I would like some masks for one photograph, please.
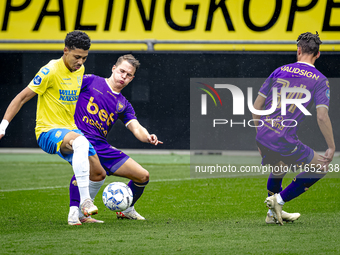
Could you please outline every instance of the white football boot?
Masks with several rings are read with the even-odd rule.
[[[79,220],[79,214],[78,207],[73,206],[71,207],[70,208],[70,209],[68,217],[68,225],[82,225],[80,221]]]
[[[286,222],[295,222],[293,221],[298,220],[301,215],[300,213],[288,213],[284,211],[282,211],[282,220]],[[278,224],[278,221],[274,219],[273,215],[269,215],[271,214],[268,212],[265,220],[267,224]]]
[[[134,206],[131,207],[130,207],[124,211],[120,212],[116,212],[117,218],[119,219],[123,219],[140,220],[145,220],[145,218],[135,211]]]
[[[268,208],[272,211],[274,219],[278,221],[280,225],[283,225],[282,214],[282,208],[283,206],[278,203],[277,200],[277,194],[275,194],[271,196],[266,198],[267,199],[263,202],[266,203]]]
[[[81,210],[86,217],[91,216],[89,215],[94,215],[98,213],[98,208],[94,205],[92,200],[89,197],[88,199],[84,199],[86,200],[81,204]]]
[[[84,217],[86,216],[79,218],[80,222],[83,223],[104,223],[104,221],[99,220],[95,219],[90,216],[86,217]]]

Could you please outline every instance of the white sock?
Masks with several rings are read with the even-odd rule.
[[[79,209],[78,208],[77,206],[71,206],[69,210],[69,217],[75,212]]]
[[[99,191],[105,180],[104,178],[104,180],[97,182],[96,182],[89,180],[89,190],[91,199],[94,200],[95,197]],[[79,211],[79,217],[81,220],[84,216],[85,217],[81,210],[80,206],[78,209]]]
[[[72,164],[74,173],[76,178],[79,190],[80,196],[80,204],[82,204],[84,200],[90,198],[89,187],[89,173],[90,167],[88,157],[89,147],[89,143],[87,139],[83,136],[78,136],[74,141],[72,145],[74,153],[73,154]]]
[[[133,210],[134,210],[134,206],[132,206],[128,207],[125,211],[122,211],[127,213]]]
[[[94,200],[99,191],[103,184],[105,180],[104,178],[104,180],[95,182],[96,181],[93,181],[89,180],[89,191],[91,199]]]
[[[278,192],[276,199],[277,197],[277,200],[278,204],[283,205],[284,205],[285,202],[283,200],[280,194]]]
[[[85,216],[82,211],[80,206],[79,208],[77,208],[79,212],[79,219],[81,219],[85,217]]]
[[[269,216],[273,216],[271,209],[269,209],[268,212]]]

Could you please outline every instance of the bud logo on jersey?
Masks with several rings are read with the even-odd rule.
[[[36,85],[40,85],[42,80],[42,78],[38,75],[36,75],[33,80],[33,84]]]

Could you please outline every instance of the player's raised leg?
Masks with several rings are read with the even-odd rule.
[[[145,218],[135,211],[134,205],[144,192],[145,187],[149,181],[149,174],[147,170],[146,170],[139,164],[135,161],[133,159],[129,158],[119,169],[114,172],[114,175],[128,178],[131,181],[127,184],[131,189],[133,193],[133,201],[130,207],[126,210],[122,212],[116,212],[118,218],[122,218],[140,220],[145,220]]]
[[[321,168],[322,164],[320,160],[322,160],[322,156],[313,151],[314,155],[312,161],[304,166],[304,171],[297,175],[293,180],[280,194],[281,197],[284,202],[287,202],[299,196],[305,192],[313,185],[327,174],[328,167]]]
[[[312,159],[309,163],[304,165],[304,171],[296,176],[293,180],[284,190],[279,193],[267,198],[265,202],[270,209],[271,206],[276,209],[274,216],[274,218],[278,220],[280,224],[283,224],[282,221],[280,222],[278,214],[282,213],[282,208],[285,203],[299,196],[305,192],[313,185],[327,174],[328,167],[321,167],[322,165],[321,160],[324,158],[311,149],[310,156]],[[299,218],[300,216],[299,214],[295,214],[295,216],[291,219]],[[281,212],[279,211],[281,207]],[[283,219],[282,214],[281,218]]]

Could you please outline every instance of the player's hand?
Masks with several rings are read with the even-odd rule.
[[[1,140],[3,136],[4,138],[4,134],[0,133],[0,140]]]
[[[155,134],[151,134],[148,138],[149,143],[155,145],[155,146],[159,144],[163,144],[163,142],[159,141],[156,135]]]
[[[333,158],[335,151],[334,149],[329,149],[331,148],[327,149],[327,151],[326,151],[324,156],[320,155],[322,158],[323,159],[318,159],[318,161],[323,162],[322,167],[328,167],[329,163],[333,160]]]

